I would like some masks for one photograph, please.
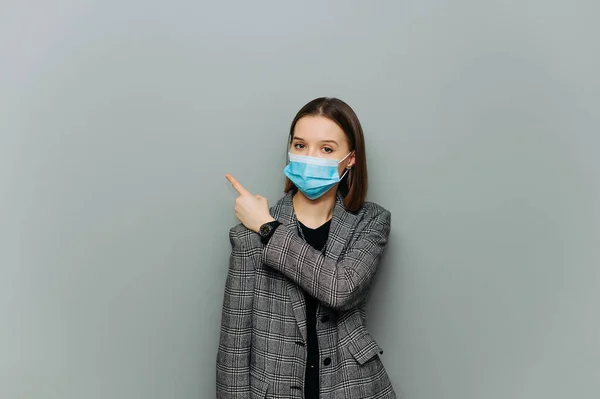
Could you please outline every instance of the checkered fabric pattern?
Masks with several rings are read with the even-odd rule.
[[[387,243],[390,228],[391,214],[376,203],[368,202],[355,214],[345,210],[341,194],[337,195],[327,243],[323,253],[312,248],[298,234],[298,223],[292,206],[292,193],[287,193],[271,210],[271,215],[284,224],[277,228],[266,246],[262,244],[258,235],[240,224],[231,229],[229,235],[232,248],[224,295],[216,372],[217,399],[282,398],[303,398],[307,332],[304,290],[319,300],[317,312],[317,333],[321,360],[320,373],[320,397],[335,399],[382,399],[397,398],[380,357],[383,352],[367,330],[365,308],[368,289]]]

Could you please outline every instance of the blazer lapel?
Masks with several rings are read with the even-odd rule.
[[[342,195],[338,192],[336,197],[330,230],[325,248],[325,256],[330,259],[338,262],[352,229],[355,225],[355,216],[345,209]],[[299,329],[304,340],[306,343],[307,338],[306,311],[306,302],[304,296],[304,292],[299,285],[287,279],[286,284],[287,291],[291,301],[293,310]],[[274,208],[272,213],[273,217],[284,223],[285,227],[298,236],[298,222],[293,207],[293,192],[290,191],[280,200]]]
[[[339,259],[346,245],[351,233],[355,226],[355,220],[356,216],[345,209],[342,195],[338,192],[337,194],[327,242],[325,249],[325,256],[337,262]]]
[[[306,302],[304,297],[304,293],[300,286],[288,279],[286,279],[286,288],[292,304],[292,308],[301,334],[305,342],[307,341],[307,327],[306,322],[307,318],[306,311]],[[298,235],[297,227],[298,228],[297,220],[293,208],[293,204],[292,200],[293,192],[290,191],[283,196],[274,208],[272,215],[275,218],[284,223],[284,226],[297,235]]]

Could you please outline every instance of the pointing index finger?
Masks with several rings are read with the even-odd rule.
[[[231,174],[226,174],[225,176],[227,179],[231,184],[236,191],[241,195],[251,195],[251,193],[244,188]]]

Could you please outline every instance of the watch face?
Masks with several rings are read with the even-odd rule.
[[[260,229],[260,234],[261,236],[265,236],[268,235],[272,228],[269,224],[264,224],[266,225],[262,225]]]

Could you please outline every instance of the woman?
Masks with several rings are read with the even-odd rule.
[[[366,294],[387,243],[390,227],[390,213],[379,205],[365,201],[367,186],[367,169],[362,128],[353,110],[343,101],[333,98],[319,98],[310,102],[299,111],[291,124],[289,162],[283,171],[287,177],[283,198],[270,210],[264,197],[251,195],[231,174],[226,176],[238,193],[235,209],[240,224],[230,230],[231,254],[225,289],[220,340],[217,358],[217,397],[221,399],[246,398],[396,398],[395,393],[379,356],[383,353],[365,327]]]

